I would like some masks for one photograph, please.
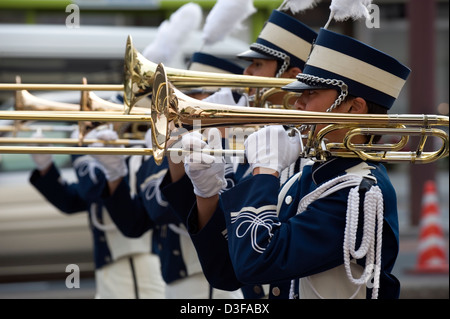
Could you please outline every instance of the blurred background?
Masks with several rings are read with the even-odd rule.
[[[158,26],[183,4],[193,1],[202,6],[205,18],[216,2],[212,0],[194,1],[166,0],[48,0],[1,0],[0,5],[0,83],[14,83],[19,75],[23,83],[80,84],[82,77],[86,77],[89,84],[122,84],[125,46],[128,35],[132,35],[135,48],[141,52],[154,39]],[[33,166],[29,155],[0,154],[0,298],[91,298],[94,293],[91,233],[88,229],[87,215],[65,216],[50,205],[29,184],[28,179]],[[359,39],[395,57],[413,70],[391,113],[436,114],[449,115],[449,0],[380,0],[372,2],[379,7],[379,27],[369,29],[364,21],[349,21],[331,24],[330,29]],[[448,272],[411,274],[407,271],[415,267],[421,242],[420,237],[424,183],[431,180],[435,183],[448,268],[449,157],[429,164],[386,164],[397,191],[401,239],[400,254],[395,273],[402,283],[402,298],[448,298]],[[272,10],[280,7],[281,0],[255,0],[254,5],[258,11],[246,20],[244,30],[234,31],[223,41],[203,50],[242,64],[234,55],[246,50],[256,38]],[[321,1],[317,7],[299,14],[300,19],[317,31],[324,26],[328,18],[330,1]],[[201,27],[185,44],[169,67],[184,69],[193,52],[199,50],[201,45]],[[78,264],[82,273],[81,289],[69,290],[64,285],[66,264]],[[53,101],[79,103],[79,92],[64,92],[34,91],[31,93]],[[66,179],[75,180],[70,164],[69,155],[56,155],[55,158]],[[7,110],[14,106],[14,91],[0,91],[0,110]],[[73,13],[71,5],[76,5],[79,10],[79,27],[71,28],[66,19]],[[107,99],[112,92],[98,91],[100,97]],[[65,134],[61,133],[52,133],[57,137]]]

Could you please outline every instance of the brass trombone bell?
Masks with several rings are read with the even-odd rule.
[[[18,90],[15,94],[15,100],[14,109],[18,111],[32,110],[35,111],[80,111],[80,105],[69,103],[65,103],[61,102],[51,101],[37,97],[33,95],[26,90]]]
[[[22,90],[65,90],[88,91],[123,91],[126,113],[130,112],[131,108],[135,106],[138,100],[152,92],[152,84],[157,64],[147,59],[134,48],[131,36],[128,36],[125,53],[124,74],[124,81],[122,85],[104,84],[42,84],[0,83],[0,90],[9,90],[13,91]],[[294,79],[286,78],[264,77],[240,75],[184,70],[173,68],[166,68],[166,73],[170,81],[178,88],[213,87],[216,88],[222,87],[245,88],[280,88],[292,82]]]
[[[166,75],[170,82],[178,88],[209,87],[257,88],[280,88],[292,82],[295,79],[240,75],[195,71],[175,69],[176,68],[165,68]],[[131,36],[128,36],[125,55],[124,90],[124,102],[127,108],[127,114],[131,110],[139,99],[152,93],[153,84],[158,64],[148,60],[134,48]]]
[[[15,102],[14,109],[17,110],[42,111],[58,111],[62,112],[66,111],[71,112],[85,111],[106,112],[113,112],[124,113],[125,109],[124,105],[115,103],[102,99],[92,91],[81,91],[81,95],[80,104],[57,102],[38,97],[25,90],[18,90],[15,94]],[[87,132],[86,122],[79,122],[80,140],[80,145]],[[130,123],[125,123],[115,130],[123,137],[123,135]],[[15,121],[16,129],[11,131],[16,132],[23,130],[30,130],[23,127],[25,126],[19,121]],[[147,109],[136,105],[135,111],[144,114],[149,111],[149,105]],[[85,77],[82,80],[83,85],[87,85],[87,81]],[[16,82],[20,84],[20,77],[16,77]],[[132,124],[133,133],[137,133]]]

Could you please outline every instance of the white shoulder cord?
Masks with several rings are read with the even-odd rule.
[[[173,232],[181,236],[190,237],[190,236],[187,230],[184,229],[179,226],[176,225],[172,223],[171,222],[168,226]]]
[[[96,212],[97,208],[98,207],[96,203],[92,203],[91,206],[91,212],[90,217],[91,215],[91,220],[94,226],[95,227],[100,230],[105,232],[108,231],[114,231],[118,229],[114,223],[107,224],[103,224],[98,220]]]
[[[318,199],[325,197],[334,192],[347,187],[356,186],[350,190],[348,200],[343,250],[344,250],[344,263],[349,280],[353,283],[359,286],[356,292],[350,298],[354,297],[362,285],[366,283],[371,276],[374,266],[375,222],[377,218],[378,225],[376,255],[376,262],[372,298],[374,299],[378,298],[379,279],[381,267],[381,240],[383,221],[383,198],[379,186],[372,186],[365,196],[364,209],[364,218],[363,239],[359,250],[355,252],[356,239],[359,211],[359,186],[363,178],[358,175],[349,174],[337,177],[323,184],[315,190],[304,197],[300,202],[298,207],[297,214],[303,212],[309,204]],[[351,273],[350,264],[350,256],[349,251],[355,259],[362,259],[367,253],[366,264],[363,275],[358,279],[354,279]],[[293,284],[291,284],[291,297],[293,294]],[[311,287],[320,298],[322,298],[315,289]]]
[[[356,285],[368,284],[368,282],[371,277],[375,267],[372,295],[372,299],[378,298],[378,294],[381,266],[381,254],[383,221],[383,199],[381,191],[378,186],[373,186],[365,193],[364,210],[364,222],[362,242],[359,249],[355,252],[356,240],[356,234],[358,225],[359,205],[359,195],[358,188],[351,189],[348,200],[348,204],[346,220],[346,225],[344,239],[344,263],[348,278]],[[351,272],[350,265],[350,255],[356,259],[360,259],[366,256],[366,264],[363,273],[359,279],[354,278]],[[378,226],[377,237],[375,241],[375,230]]]
[[[95,173],[95,168],[102,169],[101,165],[97,162],[92,160],[92,156],[86,155],[87,156],[82,156],[75,159],[73,163],[74,168],[77,170],[78,174],[82,177],[88,175],[94,184],[98,183],[97,177]],[[92,223],[94,227],[104,232],[109,231],[117,230],[116,225],[112,223],[110,224],[103,224],[98,220],[96,212],[98,207],[96,203],[92,203],[90,209],[91,210],[90,217]]]

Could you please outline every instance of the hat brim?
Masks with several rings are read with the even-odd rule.
[[[247,50],[237,55],[238,58],[250,61],[254,59],[265,59],[274,60],[275,58],[273,56],[267,55],[257,52],[253,50]]]
[[[297,80],[297,81],[292,82],[282,87],[283,90],[294,92],[302,92],[306,90],[328,89],[335,89],[337,88],[331,85],[320,84],[316,85],[312,84],[308,84],[301,82]]]

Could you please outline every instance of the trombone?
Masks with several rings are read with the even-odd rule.
[[[331,156],[352,157],[359,157],[364,160],[388,162],[399,162],[408,161],[414,163],[428,163],[447,156],[449,152],[449,142],[447,132],[431,126],[449,126],[448,117],[435,115],[366,114],[328,113],[281,109],[250,108],[209,103],[191,98],[185,95],[178,90],[168,81],[164,66],[159,64],[154,75],[151,112],[152,122],[152,141],[153,155],[156,163],[160,165],[167,151],[166,144],[172,132],[172,126],[179,127],[184,125],[193,126],[197,120],[201,122],[202,127],[215,127],[246,126],[280,124],[290,125],[321,124],[329,124],[314,137],[311,130],[306,143],[307,147],[302,150],[301,157],[314,158],[320,161],[324,161]],[[352,144],[352,138],[359,135],[399,135],[403,137],[397,144]],[[329,132],[344,128],[349,129],[342,143],[326,143],[326,136]],[[430,135],[441,139],[442,144],[438,150],[431,152],[424,152],[425,143]],[[400,151],[412,135],[420,136],[420,141],[415,151],[405,152]]]
[[[16,90],[15,97],[14,109],[18,111],[49,111],[76,112],[81,111],[110,112],[118,112],[123,113],[125,109],[124,105],[115,103],[102,99],[92,91],[81,90],[81,95],[80,104],[57,102],[41,98],[33,95],[27,90]],[[0,126],[0,132],[4,132],[11,131],[15,137],[18,131],[34,131],[39,129],[49,131],[73,131],[74,127],[54,127],[38,125],[30,126],[25,126],[20,121],[16,120],[13,126]],[[131,137],[136,136],[143,138],[143,133],[139,131],[137,127],[131,126],[131,132],[126,132],[130,123],[125,123],[116,129],[120,137]],[[86,124],[80,121],[79,125],[81,137],[80,138],[80,144],[87,131]],[[145,113],[150,108],[149,104],[144,107],[144,102],[142,106],[138,105],[135,110]],[[15,83],[20,83],[21,79],[17,75]],[[87,81],[85,77],[82,80],[83,85],[87,85]]]

